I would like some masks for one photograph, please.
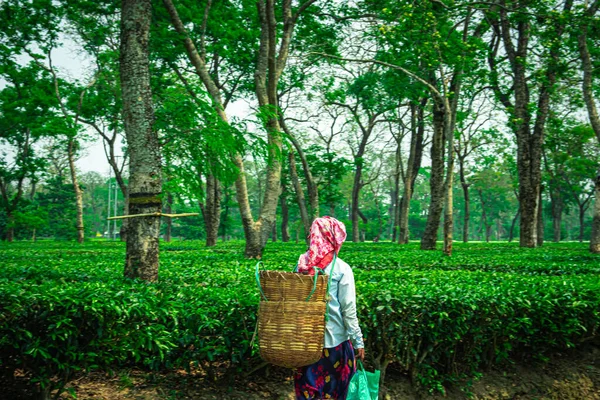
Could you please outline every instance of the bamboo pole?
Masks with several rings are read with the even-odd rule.
[[[198,213],[191,213],[173,214],[169,214],[157,212],[155,213],[138,214],[132,215],[127,215],[112,217],[107,218],[107,220],[121,219],[139,217],[151,217],[162,216],[170,218],[184,217],[191,216],[197,216],[200,214]]]

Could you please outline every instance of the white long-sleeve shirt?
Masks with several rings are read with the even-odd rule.
[[[359,326],[356,311],[356,296],[354,276],[351,267],[341,259],[336,258],[329,290],[330,299],[328,303],[329,319],[326,324],[324,348],[330,348],[335,347],[348,339],[352,340],[353,348],[364,348],[363,336]],[[329,275],[331,270],[332,262],[325,269],[325,273]]]

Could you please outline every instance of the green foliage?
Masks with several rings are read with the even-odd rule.
[[[351,162],[345,158],[339,156],[335,153],[331,152],[327,152],[324,148],[318,145],[311,145],[305,150],[307,161],[310,166],[311,172],[317,183],[320,202],[328,207],[335,207],[335,205],[342,202],[344,197],[339,187],[339,185],[345,175],[351,171]],[[304,178],[305,174],[303,172],[300,176]]]
[[[63,177],[56,176],[49,179],[44,188],[45,190],[39,194],[38,199],[39,206],[47,216],[47,224],[39,234],[50,236],[60,240],[69,240],[77,238],[76,221],[76,213],[75,196],[73,192],[72,185],[64,182]]]
[[[58,388],[78,371],[111,369],[135,366],[152,370],[187,368],[193,363],[209,371],[225,361],[232,372],[244,369],[258,357],[256,347],[250,348],[259,297],[253,277],[253,262],[243,258],[243,242],[220,243],[215,248],[199,250],[200,242],[162,243],[161,282],[152,285],[121,278],[123,243],[92,242],[79,246],[62,243],[52,243],[0,245],[4,265],[0,273],[0,365],[7,370],[20,369],[36,382]],[[367,354],[371,361],[390,361],[409,373],[426,388],[443,390],[445,384],[477,374],[485,367],[515,357],[542,358],[550,352],[575,347],[584,339],[598,336],[600,296],[598,259],[579,244],[561,244],[539,249],[521,249],[515,244],[456,244],[453,258],[418,250],[417,242],[402,247],[389,243],[363,244],[346,243],[341,257],[353,267],[357,284],[359,321],[366,337]],[[268,244],[264,254],[266,268],[290,270],[305,244]]]

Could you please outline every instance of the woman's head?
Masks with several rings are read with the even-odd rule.
[[[328,216],[313,220],[309,235],[310,241],[309,250],[300,257],[298,264],[298,272],[313,274],[313,267],[325,268],[331,262],[334,253],[338,253],[347,236],[344,224],[336,219]]]

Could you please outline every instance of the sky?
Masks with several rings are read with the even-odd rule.
[[[54,50],[52,54],[53,63],[62,76],[72,79],[84,80],[89,77],[92,67],[91,63],[72,40],[64,37],[62,46]],[[92,171],[105,175],[110,174],[110,167],[107,161],[103,146],[103,142],[97,133],[89,129],[89,136],[95,140],[84,145],[83,156],[77,160],[77,166],[81,173]],[[242,100],[238,100],[227,106],[227,113],[229,117],[247,118],[252,112],[248,103]],[[23,62],[27,62],[27,57],[23,57]],[[120,149],[118,149],[117,155],[121,155]],[[0,81],[0,88],[3,86]]]

